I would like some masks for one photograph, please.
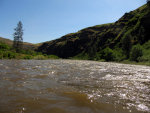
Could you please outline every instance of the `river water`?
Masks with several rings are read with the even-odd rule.
[[[144,66],[139,66],[123,64],[101,62],[87,61],[65,60],[7,60],[0,60],[0,113],[131,113],[150,113],[150,67]]]

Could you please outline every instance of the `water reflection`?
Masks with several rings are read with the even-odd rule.
[[[47,60],[42,61],[30,60],[0,60],[0,113],[64,113],[111,113],[119,113],[117,112],[126,113],[132,112],[135,113],[146,113],[150,112],[150,67],[144,66],[138,66],[121,64],[113,63],[105,63],[86,61],[57,60]]]

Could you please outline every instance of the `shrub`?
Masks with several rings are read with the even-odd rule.
[[[16,58],[16,54],[12,52],[8,51],[10,52],[7,52],[9,60],[10,59]]]
[[[51,59],[59,59],[59,57],[55,55],[48,55],[48,58]]]
[[[150,49],[150,40],[146,42],[143,46],[144,49]]]
[[[107,61],[114,61],[115,60],[115,56],[112,49],[111,49],[107,47],[107,49],[106,47],[103,51],[103,59],[105,59]]]
[[[32,56],[28,55],[27,55],[22,58],[24,59],[32,59]]]
[[[42,55],[38,55],[34,57],[33,58],[33,59],[38,60],[45,60],[46,58],[46,57]]]
[[[89,55],[86,53],[83,52],[73,57],[72,59],[81,60],[85,60],[89,59]]]
[[[4,52],[0,51],[0,59],[3,59],[3,53]]]
[[[123,52],[123,50],[119,48],[115,48],[113,51],[113,52],[115,56],[115,61],[122,61],[126,59],[126,57]]]
[[[7,58],[6,59],[8,58],[8,53],[5,51],[3,51],[3,58]]]
[[[3,58],[7,59],[11,59],[16,58],[16,54],[10,51],[2,51],[1,50],[0,55],[1,60]]]
[[[142,55],[144,56],[138,58],[138,61],[141,62],[149,62],[150,60],[150,56],[146,56]]]
[[[11,48],[9,46],[4,43],[0,43],[0,50],[9,50]]]
[[[143,50],[141,46],[141,45],[138,44],[138,45],[133,46],[131,50],[130,56],[130,60],[138,62],[138,59],[141,59],[139,58],[143,56]]]

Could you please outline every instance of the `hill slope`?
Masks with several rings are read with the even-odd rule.
[[[80,32],[68,34],[58,39],[51,41],[43,43],[37,50],[45,54],[53,54],[58,56],[62,58],[77,57],[83,57],[88,56],[85,58],[90,59],[94,59],[96,55],[97,56],[98,56],[100,60],[101,58],[105,57],[101,55],[105,48],[108,47],[114,50],[118,51],[118,48],[121,53],[122,53],[122,57],[124,54],[128,59],[131,46],[129,45],[134,45],[139,44],[143,45],[145,43],[149,40],[150,40],[150,31],[149,33],[150,27],[150,5],[146,4],[141,7],[135,10],[125,14],[117,21],[114,23],[99,25],[83,29]]]
[[[29,42],[24,42],[23,45],[24,49],[32,49],[33,50],[37,48],[36,44],[28,43]],[[13,41],[12,40],[0,37],[0,42],[6,43],[7,45],[12,46],[13,45]]]

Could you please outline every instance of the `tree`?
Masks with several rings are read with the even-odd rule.
[[[142,47],[138,44],[138,45],[133,46],[131,50],[130,57],[131,60],[134,61],[138,62],[138,58],[142,56],[143,55],[143,51]]]
[[[22,49],[23,43],[23,28],[22,23],[23,22],[19,21],[16,28],[14,29],[15,31],[14,35],[14,39],[13,46],[16,50],[18,52]]]
[[[108,47],[104,49],[103,52],[103,59],[105,59],[107,61],[114,61],[115,60],[115,56],[113,50]]]

